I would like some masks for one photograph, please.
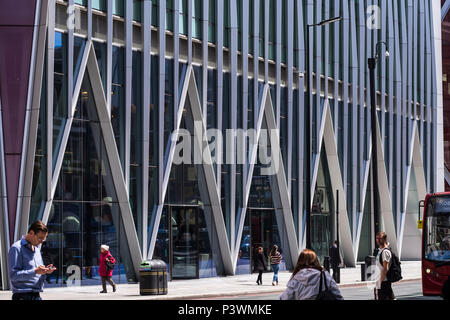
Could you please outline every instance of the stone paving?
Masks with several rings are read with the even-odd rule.
[[[273,272],[263,273],[263,285],[256,285],[257,274],[222,277],[207,278],[190,280],[177,280],[168,282],[168,295],[149,295],[141,296],[139,293],[139,284],[117,284],[117,291],[113,294],[112,289],[108,284],[108,293],[104,294],[99,293],[101,289],[100,280],[98,286],[67,287],[53,288],[44,288],[44,292],[41,295],[44,300],[139,300],[196,299],[238,295],[256,294],[265,293],[280,293],[284,291],[286,284],[291,276],[290,272],[284,271],[279,273],[279,286],[271,286]],[[339,286],[342,287],[370,285],[370,283],[361,281],[361,266],[358,264],[356,268],[345,268],[341,269],[341,281]],[[420,261],[405,261],[401,263],[402,269],[403,281],[409,281],[421,279],[421,266]],[[12,293],[9,291],[0,291],[0,300],[10,300]]]

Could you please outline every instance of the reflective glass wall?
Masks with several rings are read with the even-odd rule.
[[[132,278],[129,243],[125,236],[122,216],[97,115],[88,78],[84,78],[80,92],[73,90],[85,64],[84,50],[92,41],[117,152],[108,156],[119,159],[142,258],[158,257],[166,261],[173,277],[206,277],[224,273],[223,255],[219,252],[213,214],[201,189],[205,184],[195,164],[173,164],[169,156],[172,135],[178,124],[178,107],[187,113],[190,105],[178,106],[188,66],[192,65],[205,129],[216,129],[226,138],[227,130],[259,130],[258,118],[262,111],[262,94],[266,84],[269,88],[282,161],[287,198],[283,210],[291,213],[294,226],[292,246],[304,247],[306,173],[305,128],[308,120],[311,124],[312,182],[316,187],[314,233],[323,237],[314,239],[315,248],[322,257],[335,237],[335,191],[329,185],[342,185],[347,210],[344,215],[347,256],[354,254],[353,242],[360,238],[360,249],[366,252],[372,243],[361,233],[370,230],[370,188],[367,179],[370,162],[370,118],[367,93],[368,83],[366,63],[377,43],[391,34],[389,21],[397,21],[404,29],[413,24],[415,12],[430,13],[430,1],[416,1],[411,8],[400,2],[384,2],[380,9],[385,19],[376,32],[364,27],[367,22],[366,3],[342,0],[313,3],[306,1],[191,1],[113,1],[113,8],[107,8],[108,1],[92,1],[92,10],[81,0],[76,2],[82,22],[72,33],[67,27],[67,3],[57,2],[48,30],[46,57],[37,140],[30,220],[48,216],[50,256],[59,264],[58,284],[70,277],[69,266],[77,266],[84,280],[97,276],[99,245],[106,242],[120,262],[114,274],[119,282]],[[431,77],[433,66],[424,56],[433,49],[417,43],[422,33],[414,29],[407,37],[395,34],[397,42],[411,44],[414,60],[406,70],[402,66],[407,50],[389,42],[390,58],[381,57],[377,70],[377,89],[380,93],[378,117],[385,159],[386,177],[393,215],[393,230],[400,236],[408,189],[406,185],[414,129],[419,133],[427,190],[434,191],[434,127],[436,114]],[[261,171],[260,163],[251,168],[242,164],[225,162],[240,150],[248,160],[250,148],[248,143],[236,151],[226,144],[215,152],[224,162],[212,164],[216,188],[208,187],[217,194],[227,240],[235,259],[234,273],[251,273],[252,248],[259,242],[268,248],[277,242],[285,253],[289,250],[281,240],[286,232],[276,219],[274,199],[281,193]],[[305,43],[305,25],[341,14],[344,21],[311,32],[311,43]],[[331,129],[335,149],[336,157],[324,145],[326,129]],[[307,95],[311,95],[311,119],[304,119]],[[63,159],[58,179],[48,176],[50,170],[54,176],[58,159]],[[351,265],[366,254],[358,252],[346,262]],[[184,274],[173,267],[182,265],[195,271]],[[307,68],[313,75],[309,84],[302,76]],[[310,66],[305,66],[307,46],[312,57]],[[78,104],[72,120],[71,105],[76,99]],[[420,79],[407,86],[411,73]],[[188,129],[183,115],[178,128]],[[46,150],[52,150],[52,159],[48,162]],[[399,95],[412,103],[402,105]],[[409,96],[409,86],[419,93]],[[423,24],[424,34],[432,34]],[[65,132],[70,119],[70,133]]]
[[[104,143],[89,77],[85,76],[81,89],[66,150],[64,156],[63,165],[48,221],[49,234],[43,249],[43,256],[57,267],[57,271],[47,278],[48,284],[60,286],[65,285],[75,285],[79,279],[82,285],[98,284],[100,279],[98,272],[100,251],[100,246],[104,244],[109,246],[111,254],[116,258],[117,262],[113,271],[113,280],[118,283],[125,283],[136,279],[130,263],[130,257],[117,197],[114,189]]]

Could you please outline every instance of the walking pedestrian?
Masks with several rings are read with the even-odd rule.
[[[44,282],[48,274],[50,274],[56,269],[51,263],[45,267],[41,252],[41,245],[46,239],[48,232],[47,227],[40,221],[35,221],[29,228],[27,235],[22,237],[22,239],[14,243],[9,250],[8,255],[9,272],[11,287],[13,293],[12,300],[42,300],[39,293],[43,291]]]
[[[333,275],[332,273],[333,279],[337,282],[339,282],[338,278],[339,270],[339,266],[340,266],[342,262],[339,251],[338,245],[338,241],[336,240],[333,245],[330,249],[329,251],[331,268],[333,271]]]
[[[267,266],[266,264],[266,260],[264,256],[263,249],[260,245],[257,249],[257,253],[255,257],[254,268],[254,270],[258,272],[258,277],[256,282],[258,285],[262,285],[262,275],[264,271],[265,271]]]
[[[109,246],[105,245],[101,245],[101,252],[99,260],[99,275],[101,276],[102,286],[103,290],[99,292],[102,293],[107,293],[106,282],[108,282],[113,288],[113,292],[116,292],[116,285],[112,279],[113,270],[114,269],[109,267],[110,263],[113,264],[116,262],[115,258],[113,257],[109,251]]]
[[[279,251],[278,250],[278,246],[276,245],[274,245],[270,253],[270,257],[271,267],[274,273],[273,278],[272,284],[273,286],[278,285],[278,273],[280,266],[280,262],[281,264],[282,257]]]
[[[379,272],[379,277],[376,282],[376,300],[395,300],[395,296],[393,292],[391,283],[386,276],[389,269],[392,257],[392,253],[389,244],[387,240],[387,234],[381,231],[377,233],[376,237],[376,241],[379,248],[376,259],[376,265]]]
[[[292,275],[289,281],[288,281],[286,290],[280,295],[280,300],[313,300],[317,298],[321,292],[321,278],[325,281],[322,292],[326,287],[335,300],[343,300],[343,298],[336,283],[329,273],[321,266],[317,256],[313,250],[308,249],[304,249],[300,254]]]

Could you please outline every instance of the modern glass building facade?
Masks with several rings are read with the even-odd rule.
[[[311,202],[311,243],[322,262],[331,244],[339,236],[344,263],[350,268],[372,251],[374,245],[371,176],[371,127],[367,59],[374,56],[377,42],[384,41],[390,57],[380,54],[376,70],[378,167],[383,230],[402,259],[419,259],[421,231],[416,228],[419,201],[428,192],[443,191],[442,98],[438,86],[441,73],[441,22],[435,13],[442,8],[435,1],[273,0],[125,1],[121,0],[33,1],[35,8],[18,0],[13,4],[0,0],[3,10],[0,16],[1,187],[2,191],[0,267],[3,288],[8,288],[7,247],[26,233],[29,224],[40,218],[50,229],[45,248],[48,257],[58,268],[49,285],[62,286],[79,279],[82,285],[98,284],[99,245],[106,243],[119,262],[113,274],[118,283],[137,281],[140,260],[160,258],[168,263],[170,279],[197,278],[250,273],[255,246],[263,246],[266,256],[273,244],[278,244],[284,257],[283,268],[292,268],[306,243],[306,204]],[[278,155],[281,160],[277,173],[266,175],[267,164],[259,155],[266,145],[272,160]],[[205,161],[177,161],[180,143],[190,140],[191,154],[182,152],[183,159],[194,160],[199,149]],[[311,154],[305,150],[305,123],[311,122]],[[338,16],[342,21],[309,29],[307,25]],[[307,186],[305,158],[311,156],[311,186]],[[311,119],[304,119],[306,97],[311,94]],[[244,135],[253,130],[259,140],[252,140]],[[263,144],[265,131],[275,131]],[[18,74],[21,82],[13,83],[11,76]],[[306,188],[311,188],[311,199],[306,199]],[[28,10],[28,16],[10,18]],[[310,72],[310,83],[305,82],[305,72]],[[306,32],[310,32],[310,44],[305,43]],[[306,52],[310,54],[310,66],[306,66]]]
[[[450,7],[450,1],[445,1],[441,1],[442,7],[441,22],[442,20],[442,56],[443,98],[443,107],[444,129],[444,152],[445,174],[445,191],[450,191],[450,88],[449,84],[450,66],[450,54],[448,50],[450,47],[450,17],[449,13]]]

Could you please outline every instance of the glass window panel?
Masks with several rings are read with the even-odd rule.
[[[133,20],[140,22],[142,21],[141,12],[141,4],[144,3],[140,0],[133,0]]]
[[[170,270],[169,256],[169,235],[170,231],[169,218],[169,206],[164,206],[161,217],[156,241],[154,250],[153,255],[154,259],[159,259],[164,261],[167,265]],[[168,269],[169,275],[170,271]]]
[[[83,53],[86,41],[84,38],[79,37],[75,36],[74,39],[74,56],[73,69],[74,79],[73,84],[74,88],[75,88],[78,75],[81,64],[83,57]]]
[[[123,17],[124,17],[124,5],[125,1],[123,0],[113,0],[113,14],[116,15]]]
[[[105,12],[107,8],[106,7],[106,0],[92,0],[92,8],[95,9]]]
[[[53,162],[53,166],[54,166],[58,152],[60,143],[66,122],[67,114],[67,103],[68,105],[67,97],[68,93],[67,84],[67,35],[62,33],[56,32],[55,35],[54,64],[54,75],[53,120],[53,153],[54,157]]]
[[[98,273],[98,259],[100,252],[99,248],[101,244],[109,245],[110,251],[117,261],[113,274],[113,278],[116,283],[136,280],[132,265],[117,198],[98,117],[90,81],[86,75],[81,87],[77,113],[73,121],[72,129],[70,133],[62,169],[49,219],[48,247],[58,269],[57,273],[48,279],[52,285],[61,286],[73,284],[74,277],[81,280],[81,285],[98,284],[100,279]]]
[[[208,84],[207,91],[207,129],[213,128],[213,129],[217,128],[216,122],[217,118],[216,102],[217,100],[217,70],[213,69],[208,69],[207,73],[208,79],[207,78]]]
[[[77,4],[84,6],[87,6],[87,0],[75,0],[74,3]]]
[[[165,62],[165,90],[164,113],[164,152],[168,151],[169,142],[169,138],[174,128],[174,99],[173,94],[174,90],[173,85],[174,87],[173,74],[173,60],[166,59]]]
[[[201,39],[202,37],[202,5],[201,0],[194,0],[192,4],[192,11],[193,9],[192,16],[192,35],[194,38]]]
[[[46,198],[47,184],[47,145],[46,141],[47,115],[47,54],[44,60],[40,106],[36,144],[34,167],[33,174],[32,191],[32,195],[30,213],[30,222],[38,220],[44,206],[44,202]]]
[[[216,234],[213,225],[212,219],[206,219],[206,215],[211,213],[204,209],[200,207],[198,209],[198,235],[199,241],[198,245],[199,257],[199,278],[210,277],[217,277],[217,271],[215,265],[213,252],[217,252],[218,244],[213,241],[213,243],[211,243],[210,239],[215,239],[215,237],[209,235],[209,233]]]
[[[104,91],[106,92],[106,75],[107,59],[106,44],[101,42],[95,41],[93,41],[95,53],[97,60],[97,62],[101,77]]]
[[[124,167],[125,151],[125,95],[124,72],[124,48],[113,46],[112,59],[112,67],[113,73],[111,97],[111,120],[117,145],[122,163],[122,167]]]
[[[151,101],[150,110],[149,143],[149,165],[157,165],[158,161],[158,146],[159,132],[158,111],[159,89],[159,85],[157,81],[151,81],[151,93],[150,97]],[[151,79],[157,79],[159,67],[158,56],[151,56]]]
[[[251,271],[251,267],[250,254],[251,250],[250,231],[250,220],[249,216],[251,211],[247,210],[241,238],[236,268],[236,274],[249,274]]]
[[[132,84],[132,93],[131,116],[131,126],[130,149],[130,162],[133,164],[141,164],[142,162],[141,158],[142,140],[142,70],[142,66],[141,59],[142,61],[142,56],[141,52],[133,51],[133,61]]]

